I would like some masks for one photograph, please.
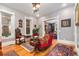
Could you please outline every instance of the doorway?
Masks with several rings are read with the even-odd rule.
[[[52,35],[54,39],[59,40],[59,22],[55,17],[54,19],[50,19],[45,21],[45,33],[51,33],[51,35]]]
[[[51,35],[52,34],[54,39],[57,39],[57,24],[55,23],[48,23],[48,29],[50,33],[51,31]]]

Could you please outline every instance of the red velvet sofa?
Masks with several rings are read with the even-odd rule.
[[[40,40],[40,44],[38,46],[39,51],[40,50],[44,50],[45,49],[51,45],[52,45],[52,43],[53,37],[48,34],[47,34],[41,39]]]

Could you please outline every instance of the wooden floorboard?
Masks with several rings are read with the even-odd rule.
[[[57,43],[57,42],[58,41],[54,40],[51,46],[46,50],[45,51],[36,53],[35,51],[31,52],[29,52],[23,48],[19,45],[13,45],[5,47],[2,48],[2,50],[3,54],[8,53],[8,52],[13,50],[20,56],[44,56],[50,52],[55,46]]]

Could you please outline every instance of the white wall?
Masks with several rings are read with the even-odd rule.
[[[23,20],[23,25],[24,25],[22,29],[21,27],[21,32],[24,36],[26,33],[25,20],[25,16],[27,16],[29,18],[31,18],[32,21],[31,26],[31,30],[33,28],[34,24],[36,24],[37,23],[35,18],[34,17],[29,17],[21,12],[10,8],[2,5],[0,5],[0,9],[7,10],[8,11],[16,13],[15,14],[15,20],[13,20],[15,24],[15,28],[19,27],[18,26],[18,20],[21,19]],[[14,40],[15,42],[15,37],[13,36],[12,38],[4,39],[2,39],[3,43],[2,41],[3,45],[4,46],[11,44],[14,44],[15,43]],[[0,33],[1,35],[1,31]],[[32,25],[32,23],[33,23],[33,24]],[[32,30],[31,31],[32,33]],[[13,32],[14,32],[14,31],[13,30]],[[0,37],[1,37],[1,36],[0,35]]]
[[[40,30],[39,31],[40,37],[43,37],[45,33],[44,24],[45,26],[44,22],[46,19],[46,17],[41,17],[38,21],[39,27],[40,25]]]
[[[79,46],[79,25],[77,28],[77,43]]]
[[[21,19],[23,20],[23,24],[26,24],[24,23],[25,17],[25,15],[19,12],[15,11],[15,27],[17,28],[19,24],[18,20]],[[22,29],[21,27],[21,33],[24,34],[25,32],[25,30],[24,25]]]
[[[58,16],[59,18],[59,39],[62,40],[75,41],[74,29],[74,25],[75,15],[75,10],[74,6],[71,6],[64,8],[55,12],[50,15],[45,17],[43,20],[46,20],[47,17],[51,18],[56,17]],[[70,18],[71,18],[71,27],[64,27],[66,28],[61,27],[61,20],[67,19]],[[41,17],[40,20],[42,20]],[[42,23],[41,21],[40,25]],[[43,26],[43,25],[42,24],[42,26]]]
[[[75,41],[74,30],[74,22],[75,18],[74,20],[75,16],[75,11],[74,7],[69,7],[64,9],[60,11],[59,11],[58,15],[59,15],[60,24],[59,29],[60,27],[60,39],[63,40]],[[68,18],[71,18],[71,27],[67,27],[63,28],[61,26],[61,20],[66,19]]]
[[[15,14],[15,28],[19,27],[18,26],[18,20],[20,19],[24,20],[26,18],[24,18],[26,15],[18,11],[12,9],[5,6],[0,5],[0,9],[7,10],[8,11],[16,13]],[[24,27],[21,29],[24,30]],[[22,32],[23,34],[25,33],[23,32]]]

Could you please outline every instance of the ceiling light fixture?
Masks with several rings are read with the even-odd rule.
[[[33,6],[32,10],[33,8],[33,13],[38,17],[39,17],[39,13],[40,3],[32,3],[32,8]]]
[[[40,3],[32,3],[33,9],[34,10],[41,8],[40,7]]]
[[[40,4],[38,4],[37,3],[36,8],[40,8]]]
[[[33,7],[33,11],[34,10],[37,8]]]

